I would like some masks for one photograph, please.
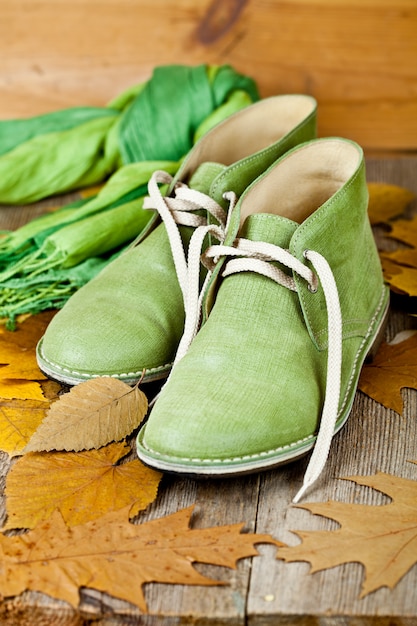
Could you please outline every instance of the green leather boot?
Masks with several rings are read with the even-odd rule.
[[[326,461],[332,437],[347,420],[353,402],[360,370],[365,358],[381,334],[388,309],[388,290],[383,281],[379,259],[367,214],[367,190],[362,150],[357,144],[343,139],[332,138],[308,142],[290,151],[247,189],[231,213],[224,243],[211,246],[205,253],[206,263],[213,271],[206,292],[204,304],[206,320],[188,349],[183,345],[175,366],[138,438],[138,455],[147,464],[160,470],[195,475],[219,476],[243,474],[272,467],[298,458],[314,447],[304,486],[298,497],[316,480]],[[191,308],[191,318],[188,344],[195,332],[198,316]]]
[[[312,97],[301,95],[284,95],[265,99],[234,114],[203,136],[186,158],[174,180],[164,173],[156,173],[150,185],[150,199],[146,207],[158,210],[152,219],[152,231],[105,268],[103,272],[75,293],[64,307],[53,319],[38,346],[37,355],[39,367],[49,377],[70,385],[99,376],[112,376],[131,383],[140,379],[144,371],[144,381],[162,378],[168,374],[183,331],[188,272],[185,250],[196,227],[209,222],[224,227],[229,202],[222,195],[231,189],[239,196],[248,185],[288,149],[315,136],[316,128],[316,102]],[[161,194],[160,183],[169,185],[166,197]],[[172,245],[176,251],[173,256]]]

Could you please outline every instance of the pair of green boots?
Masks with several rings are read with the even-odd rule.
[[[147,208],[156,209],[150,232],[77,292],[54,318],[38,347],[38,365],[48,376],[70,385],[99,376],[112,376],[133,384],[144,374],[144,382],[169,376],[137,438],[138,455],[145,463],[160,470],[190,475],[223,476],[253,472],[294,460],[314,448],[297,501],[321,473],[327,458],[332,437],[342,426],[350,413],[362,364],[383,330],[389,299],[367,214],[367,191],[363,153],[357,143],[339,138],[316,139],[316,101],[307,95],[285,95],[265,99],[234,114],[207,133],[190,152],[174,180],[164,172],[156,172],[150,181]]]

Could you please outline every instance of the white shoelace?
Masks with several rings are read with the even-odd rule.
[[[325,399],[315,446],[304,477],[303,485],[292,501],[297,503],[319,477],[326,463],[338,415],[342,359],[342,320],[338,292],[333,273],[326,259],[318,252],[306,250],[303,255],[311,262],[323,288],[328,316],[328,354]],[[256,242],[240,238],[235,241],[235,246],[213,245],[203,255],[207,265],[211,268],[212,260],[224,255],[235,257],[228,261],[222,273],[223,277],[239,272],[248,271],[259,273],[273,280],[286,288],[296,291],[295,280],[270,262],[275,261],[289,268],[305,279],[311,292],[317,291],[317,277],[311,270],[288,251],[278,246],[262,242]]]
[[[177,183],[174,189],[175,197],[163,196],[158,184],[172,184],[173,177],[164,171],[155,171],[149,181],[148,186],[149,196],[144,199],[143,209],[156,209],[165,225],[171,247],[175,267],[182,294],[186,306],[188,287],[188,266],[181,235],[177,225],[183,225],[195,227],[205,227],[208,219],[191,212],[204,209],[218,221],[221,227],[222,237],[225,227],[226,213],[222,207],[209,196],[196,190],[191,189],[183,183]]]
[[[145,198],[143,206],[146,209],[157,209],[165,225],[169,240],[179,284],[182,292],[185,312],[185,325],[183,334],[175,357],[174,364],[183,357],[198,330],[201,313],[201,300],[211,273],[209,270],[200,293],[201,256],[203,243],[207,235],[211,233],[218,241],[223,241],[226,229],[227,212],[208,195],[190,188],[185,183],[177,183],[174,189],[175,197],[163,196],[158,184],[172,184],[173,177],[164,171],[155,171],[148,184],[148,190],[149,196]],[[186,255],[178,225],[192,226],[196,228],[190,240],[188,252],[188,256]],[[191,212],[202,210],[207,211],[219,224],[209,224],[206,217]],[[224,194],[225,199],[229,200],[231,209],[236,201],[236,195],[232,192]]]
[[[258,273],[293,291],[297,290],[295,280],[270,262],[277,262],[291,269],[303,278],[312,292],[317,290],[317,277],[311,270],[288,251],[278,246],[262,242],[256,242],[241,238],[236,240],[233,246],[225,246],[223,242],[227,230],[226,213],[220,205],[207,195],[192,189],[182,183],[178,183],[175,188],[175,197],[163,197],[158,184],[170,184],[173,178],[164,171],[156,171],[148,183],[149,198],[145,199],[144,208],[157,209],[166,227],[185,307],[185,329],[174,362],[178,362],[186,353],[198,330],[201,314],[202,302],[213,267],[221,256],[235,257],[228,261],[222,273],[223,277],[242,271],[250,271]],[[342,320],[338,292],[333,273],[326,259],[318,252],[306,250],[303,255],[311,262],[323,288],[328,316],[328,352],[325,400],[315,446],[305,473],[303,484],[292,502],[297,503],[319,477],[326,463],[338,415],[342,360]],[[203,262],[208,271],[203,287],[199,289],[200,266],[203,242],[209,233],[221,243],[210,247],[203,253]],[[187,258],[178,225],[189,225],[196,228],[190,240]],[[206,218],[190,212],[205,209],[219,224],[208,224]],[[223,196],[230,201],[229,216],[236,201],[235,193],[231,192]]]

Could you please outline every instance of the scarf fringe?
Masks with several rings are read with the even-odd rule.
[[[64,260],[64,257],[61,251],[57,249],[49,256],[45,256],[43,246],[41,248],[28,255],[24,255],[19,261],[4,271],[0,273],[0,284],[12,278],[19,276],[29,278],[33,278],[40,274],[55,268],[61,266]]]
[[[0,284],[0,323],[5,323],[7,329],[14,330],[16,326],[16,320],[19,315],[29,313],[34,314],[47,309],[60,309],[73,294],[93,277],[98,274],[109,261],[117,257],[122,251],[122,249],[108,258],[91,258],[75,267],[61,270],[49,270],[43,273],[34,272],[25,278],[12,278]]]

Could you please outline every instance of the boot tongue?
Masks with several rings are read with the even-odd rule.
[[[190,188],[209,195],[211,185],[216,176],[225,170],[225,166],[219,163],[211,162],[203,162],[196,170],[190,178],[189,183]]]
[[[299,224],[281,216],[269,214],[252,214],[247,217],[239,233],[240,237],[256,241],[270,243],[287,249],[291,239]]]

